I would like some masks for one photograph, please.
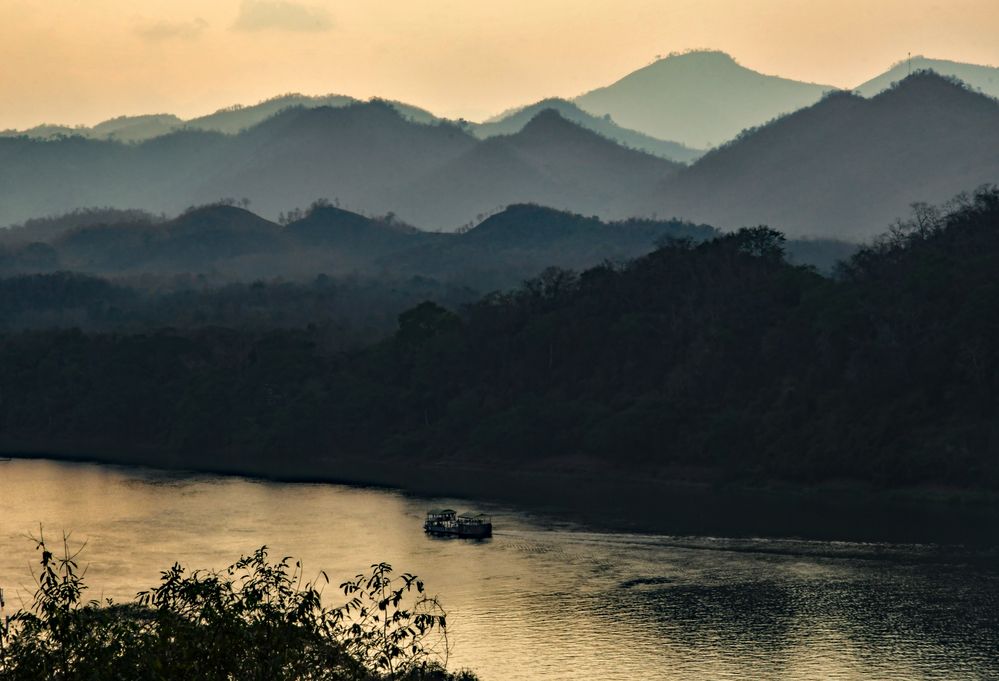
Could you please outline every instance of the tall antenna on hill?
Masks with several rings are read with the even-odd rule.
[[[908,73],[907,75],[911,76],[912,71],[911,70],[911,50],[908,54],[907,62],[908,68]]]

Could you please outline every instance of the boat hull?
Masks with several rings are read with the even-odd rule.
[[[479,539],[490,538],[492,535],[492,527],[491,523],[471,526],[451,526],[427,523],[424,527],[425,532],[432,536],[467,538]]]

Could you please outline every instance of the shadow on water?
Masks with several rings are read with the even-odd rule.
[[[868,579],[835,581],[770,581],[729,584],[669,584],[665,577],[629,580],[614,594],[613,611],[631,613],[650,630],[646,633],[669,649],[679,668],[702,672],[709,667],[724,676],[736,660],[746,678],[983,678],[999,672],[999,622],[996,617],[999,583],[993,574],[986,585],[944,573],[927,578],[915,575],[909,580]]]

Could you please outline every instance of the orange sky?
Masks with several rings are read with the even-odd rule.
[[[550,95],[571,96],[612,81],[670,51],[704,47],[726,50],[747,67],[768,73],[844,87],[856,86],[911,53],[999,66],[999,0],[505,0],[496,3],[479,0],[128,0],[0,0],[0,129],[41,123],[92,124],[114,115],[165,112],[191,117],[234,103],[252,103],[283,92],[342,93],[364,98],[376,95],[407,101],[447,116],[477,119]]]

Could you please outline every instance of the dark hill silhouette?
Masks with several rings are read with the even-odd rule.
[[[291,237],[302,242],[325,246],[360,245],[376,245],[385,242],[398,240],[400,236],[420,234],[418,230],[407,225],[394,224],[368,217],[330,205],[317,205],[304,217],[289,224],[286,231]]]
[[[466,233],[462,238],[468,243],[507,247],[527,247],[539,244],[547,244],[568,239],[597,234],[609,229],[608,225],[594,218],[556,210],[534,204],[518,204],[509,206],[506,210],[489,217]]]
[[[247,255],[267,254],[272,256],[288,249],[279,226],[244,209],[221,204],[193,209],[172,220],[160,223],[117,224],[86,227],[63,234],[52,243],[59,252],[63,264],[73,270],[115,272],[198,272],[213,271],[217,263]]]
[[[0,243],[11,244],[23,244],[35,242],[50,242],[69,231],[97,225],[109,225],[125,223],[136,224],[146,222],[153,223],[164,219],[141,210],[123,210],[107,207],[78,209],[65,214],[27,220],[22,224],[16,225],[0,230]]]
[[[516,204],[489,217],[467,232],[449,235],[428,235],[411,246],[380,259],[379,263],[385,273],[431,277],[488,290],[508,288],[536,275],[549,267],[581,269],[606,261],[624,261],[649,252],[663,239],[690,239],[696,242],[711,238],[717,234],[712,227],[679,221],[628,220],[619,222],[604,222],[595,218],[532,204]]]
[[[90,205],[141,207],[158,212],[175,213],[189,205],[210,202],[221,196],[251,197],[261,212],[276,217],[280,211],[308,204],[319,196],[341,197],[353,206],[375,212],[393,209],[384,201],[388,189],[431,170],[476,145],[476,139],[456,126],[443,124],[428,125],[409,122],[388,103],[372,102],[337,108],[290,108],[237,136],[185,129],[138,144],[127,145],[75,137],[50,141],[22,138],[0,138],[0,224]]]
[[[614,223],[534,205],[513,205],[464,233],[437,233],[421,231],[391,219],[368,217],[320,202],[284,227],[235,206],[219,204],[190,209],[175,219],[158,222],[143,213],[108,215],[118,219],[92,225],[80,217],[83,226],[54,232],[47,221],[35,221],[22,228],[20,242],[0,251],[0,275],[61,269],[105,275],[137,275],[208,274],[221,281],[280,277],[305,281],[320,274],[339,276],[358,274],[393,279],[415,276],[460,283],[483,290],[512,286],[550,266],[582,268],[607,260],[626,260],[648,252],[663,238],[690,238],[698,242],[716,235],[714,228],[677,221],[632,220]],[[73,215],[61,222],[74,224]]]
[[[830,86],[807,83],[761,74],[739,65],[730,55],[715,51],[697,51],[670,56],[632,73],[612,84],[581,95],[574,100],[582,109],[598,116],[609,114],[617,124],[662,139],[669,139],[696,148],[705,148],[725,142],[744,129],[761,124],[777,116],[815,103]]]
[[[550,109],[557,111],[563,118],[595,132],[624,146],[674,161],[687,163],[694,160],[704,153],[700,150],[693,149],[678,143],[659,139],[618,125],[608,116],[594,116],[582,110],[575,104],[564,99],[550,98],[525,107],[508,112],[496,119],[472,126],[472,130],[479,138],[486,138],[517,133],[537,115],[543,111]]]
[[[442,211],[416,214],[408,210],[407,196],[397,196],[396,187],[431,172],[478,144],[473,136],[450,124],[423,125],[406,120],[390,105],[379,101],[339,108],[290,109],[233,139],[224,165],[191,199],[196,202],[208,201],[217,196],[248,196],[262,213],[273,215],[284,209],[308,204],[317,197],[336,197],[352,208],[373,212],[395,211],[405,219],[427,226],[439,226]],[[446,195],[437,197],[439,202],[446,203]]]
[[[47,141],[23,138],[0,138],[0,225],[82,206],[111,205],[175,214],[186,206],[209,203],[226,196],[249,198],[257,212],[275,219],[284,211],[309,204],[318,197],[337,199],[349,209],[374,214],[395,213],[401,220],[429,229],[453,229],[497,208],[517,202],[535,202],[616,219],[633,216],[663,180],[676,173],[681,165],[627,148],[564,119],[554,111],[543,111],[517,134],[480,140],[453,123],[420,124],[406,119],[389,103],[375,101],[346,107],[290,108],[235,136],[185,129],[138,144],[122,144],[76,137]]]
[[[960,79],[970,88],[992,97],[999,97],[999,68],[938,59],[932,59],[920,55],[897,62],[886,72],[862,84],[855,89],[857,93],[867,97],[872,97],[890,88],[893,83],[899,82],[915,72],[929,70],[944,76]]]
[[[391,219],[368,217],[330,205],[318,204],[310,208],[303,217],[288,224],[284,233],[298,253],[297,261],[286,265],[286,275],[301,276],[303,272],[384,274],[391,277],[399,274],[384,267],[381,261],[401,252],[429,243],[440,243],[447,235],[425,232]],[[432,277],[436,272],[426,271]]]
[[[999,181],[999,103],[932,73],[918,73],[871,100],[845,92],[830,95],[817,104],[741,136],[738,140],[711,152],[676,177],[665,190],[659,208],[728,229],[751,224],[768,224],[791,235],[821,235],[852,239],[869,238],[895,219],[908,214],[910,204],[917,201],[942,202],[962,191]]]
[[[401,189],[397,203],[404,218],[410,216],[419,224],[436,223],[450,226],[493,207],[525,202],[539,203],[567,210],[589,213],[605,218],[618,219],[640,214],[635,210],[659,185],[678,171],[681,165],[647,154],[622,147],[610,140],[565,119],[554,110],[545,110],[538,114],[519,133],[493,137],[481,142],[460,157]]]

